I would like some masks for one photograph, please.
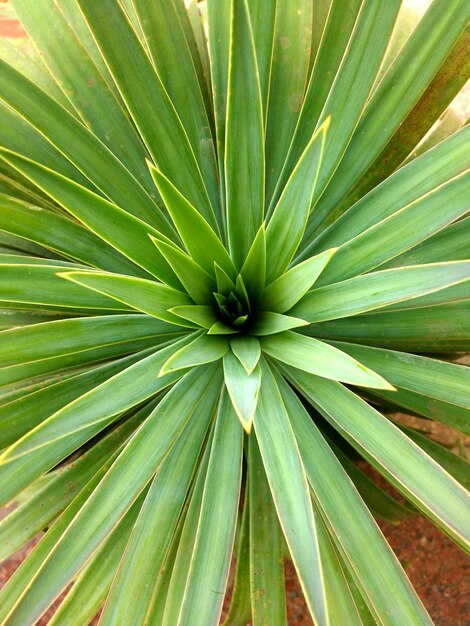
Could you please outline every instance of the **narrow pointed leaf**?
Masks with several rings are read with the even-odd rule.
[[[215,277],[216,275],[217,289],[218,293],[221,294],[230,293],[230,291],[235,291],[236,288],[235,283],[219,265],[215,261],[214,265]]]
[[[150,3],[145,0],[132,0],[136,13],[144,35],[144,40],[157,72],[182,122],[206,183],[209,195],[218,216],[220,216],[217,183],[215,150],[210,123],[204,102],[203,87],[199,81],[197,72],[198,54],[185,6],[180,8],[173,0],[164,0],[158,3]],[[191,34],[193,40],[188,39]]]
[[[223,357],[223,363],[225,384],[233,407],[245,431],[249,434],[251,430],[254,414],[256,409],[261,382],[261,369],[257,366],[252,373],[248,374],[233,352],[229,350]]]
[[[266,129],[266,154],[267,200],[270,201],[288,152],[301,107],[307,81],[307,75],[309,68],[312,27],[312,19],[314,8],[312,0],[292,0],[288,3],[278,0],[274,33],[271,70]],[[270,16],[266,8],[262,13]]]
[[[58,7],[53,1],[42,8],[33,0],[15,0],[14,5],[16,14],[29,36],[40,51],[42,58],[60,87],[73,106],[78,115],[93,133],[110,148],[114,154],[119,155],[122,161],[148,191],[150,180],[143,161],[146,151],[141,139],[118,101],[90,57],[87,50],[80,42]]]
[[[207,335],[229,335],[236,334],[240,331],[235,328],[226,324],[222,321],[216,321],[210,328]]]
[[[310,249],[314,251],[319,251],[331,246],[338,246],[350,240],[406,206],[414,202],[463,172],[470,167],[469,147],[470,143],[470,125],[465,127],[428,152],[401,168],[362,198],[319,235],[314,241]],[[441,260],[452,260],[446,257]]]
[[[264,289],[266,276],[266,239],[264,223],[260,228],[255,238],[245,261],[241,269],[240,273],[243,277],[244,283],[250,297],[250,301],[255,303],[259,300]]]
[[[312,508],[304,469],[296,440],[276,382],[267,364],[262,363],[263,382],[254,421],[255,434],[258,442],[264,467],[280,523],[310,611],[318,626],[325,626],[327,622],[327,611],[321,559],[318,542],[315,517]]]
[[[160,238],[150,235],[150,239],[154,244],[156,248],[166,260],[191,298],[198,304],[208,304],[212,299],[211,295],[215,287],[215,280],[204,270],[189,256],[175,246],[164,241]]]
[[[175,348],[171,346],[132,365],[57,412],[2,453],[0,501],[4,504],[43,473],[49,470],[96,434],[118,419],[119,415],[154,395],[180,378],[179,374],[172,374],[161,379],[156,375]],[[125,380],[134,380],[131,394]]]
[[[58,274],[68,269],[74,269],[73,265],[68,268],[62,265],[12,264],[2,263],[0,258],[0,301],[16,303],[19,309],[22,304],[49,305],[75,309],[96,309],[129,311],[129,306],[115,301],[102,294],[97,294],[81,286],[63,281]],[[74,266],[79,270],[83,266]],[[25,256],[25,260],[30,260]]]
[[[337,349],[331,350],[332,346],[321,341],[292,332],[286,332],[275,336],[263,337],[260,340],[262,350],[279,361],[286,363],[303,371],[327,378],[361,386],[368,387],[393,390],[392,386],[383,378],[372,370],[366,367],[342,351]]]
[[[121,7],[118,3],[97,3],[87,0],[77,0],[117,85],[151,156],[161,171],[172,179],[177,187],[211,224],[215,224],[215,218],[206,187],[202,177],[200,168],[182,123],[158,74],[152,65]],[[116,37],[121,42],[120,49],[115,46]]]
[[[223,626],[237,626],[242,623],[248,623],[252,617],[250,597],[250,569],[249,536],[250,525],[249,512],[248,495],[245,494],[241,524],[238,539],[238,545],[236,548],[236,567],[232,594],[229,611],[226,619],[222,622]]]
[[[468,213],[470,209],[470,201],[468,197],[468,189],[470,185],[470,171],[460,175],[442,186],[435,189],[426,195],[363,232],[341,246],[334,258],[319,279],[319,285],[328,284],[349,278],[369,271],[419,243]]]
[[[163,257],[159,255],[148,239],[148,234],[158,234],[159,231],[120,208],[81,186],[49,169],[22,156],[0,149],[2,157],[35,183],[76,218],[101,238],[120,252],[152,274],[169,282],[175,286],[176,278]],[[163,219],[161,218],[163,232],[170,232]]]
[[[214,376],[214,368],[208,367],[205,372],[189,372],[180,385],[173,389],[136,433],[109,471],[57,543],[35,578],[35,584],[27,590],[8,618],[12,624],[18,625],[38,618],[112,530],[139,495],[171,449],[210,387]],[[198,384],[194,385],[194,375],[198,377]],[[78,524],[80,531],[75,531]]]
[[[163,376],[167,374],[178,370],[216,361],[222,358],[229,349],[229,341],[225,337],[219,336],[212,336],[205,334],[193,333],[194,340],[176,352],[165,362],[160,371],[159,376]]]
[[[318,323],[307,328],[306,332],[316,336],[405,351],[412,351],[420,353],[442,353],[456,351],[468,351],[470,347],[470,317],[468,313],[468,303],[464,302],[421,309],[376,313]]]
[[[282,313],[292,308],[312,287],[336,251],[336,249],[330,249],[303,262],[293,267],[270,284],[265,290],[263,294],[262,307],[266,310]]]
[[[120,271],[134,274],[139,271],[137,267],[128,261],[114,249],[94,234],[74,221],[44,208],[35,206],[0,193],[0,230],[25,238],[80,262],[110,271]]]
[[[247,335],[243,336],[239,336],[231,338],[230,343],[231,349],[245,369],[248,374],[251,374],[258,362],[261,355],[261,349],[259,341],[256,337]]]
[[[216,405],[219,391],[215,384],[205,397],[206,404],[199,404],[193,419],[186,427],[174,447],[161,465],[153,480],[115,578],[101,620],[103,626],[109,626],[118,622],[144,620],[151,603],[152,585],[141,585],[144,576],[147,581],[156,581],[168,550],[184,504],[209,424]],[[139,576],[134,575],[138,566]]]
[[[276,624],[276,626],[287,626],[285,589],[283,559],[283,540],[282,533],[263,466],[256,438],[252,436],[249,440],[249,471],[248,469],[250,527],[249,548],[250,555],[249,562],[250,568],[249,575],[250,583],[252,616],[253,626],[262,626],[266,624]]]
[[[246,0],[236,1],[232,0],[229,73],[228,86],[226,135],[225,146],[226,202],[228,234],[231,255],[237,268],[241,268],[263,219],[264,213],[264,149],[262,105],[258,71],[251,24]]]
[[[249,332],[254,335],[263,336],[275,334],[294,328],[296,328],[308,325],[309,323],[302,319],[289,316],[282,314],[269,311],[261,311],[255,315],[256,317],[253,323],[250,327]]]
[[[216,233],[201,215],[164,175],[149,162],[150,171],[161,196],[188,252],[194,260],[209,273],[213,273],[215,262],[230,274],[234,274],[233,264],[227,251]]]
[[[169,312],[179,317],[183,320],[187,320],[204,328],[210,329],[216,321],[217,317],[213,307],[208,305],[196,305],[193,304],[189,305],[181,305],[170,308]]]
[[[106,598],[117,570],[142,503],[142,495],[134,504],[118,525],[101,545],[77,577],[72,587],[50,621],[51,626],[61,626],[65,623],[69,626],[77,626],[93,619],[101,607]],[[87,602],[83,603],[83,597],[87,597]]]
[[[388,350],[337,342],[332,342],[336,346],[375,370],[396,386],[419,393],[427,397],[432,398],[456,405],[470,410],[470,368],[464,366],[410,354]]]
[[[289,312],[293,315],[303,317],[311,322],[315,322],[346,317],[383,307],[387,305],[425,295],[459,283],[470,278],[470,261],[462,261],[406,267],[375,272],[312,290]]]
[[[241,482],[242,466],[243,430],[231,410],[227,395],[223,393],[217,417],[201,505],[196,536],[178,621],[181,626],[201,626],[218,623],[227,584],[234,539]],[[218,488],[222,482],[224,490]]]
[[[337,382],[319,378],[302,372],[295,375],[295,383],[312,404],[356,447],[360,449],[362,454],[400,491],[466,550],[470,549],[470,539],[466,515],[470,502],[468,492],[396,427],[373,408],[353,393]]]
[[[392,626],[397,619],[401,622],[415,626],[431,626],[432,622],[393,552],[378,527],[370,512],[360,497],[340,463],[299,400],[282,378],[276,376],[299,446],[305,469],[316,503],[320,508],[332,532],[332,537],[376,621]]]
[[[115,274],[110,274],[98,272],[85,272],[74,271],[70,272],[61,272],[59,276],[74,283],[110,297],[133,308],[173,324],[184,325],[183,320],[167,311],[174,306],[191,304],[191,299],[186,294],[154,281]]]
[[[318,175],[321,164],[325,140],[329,125],[328,118],[313,136],[307,145],[288,181],[268,223],[266,237],[268,266],[267,281],[271,282],[284,272],[293,258],[300,243],[306,227]]]
[[[132,208],[134,215],[151,223],[159,209],[154,201],[129,171],[107,147],[80,122],[52,98],[5,62],[0,59],[0,95],[9,105],[29,122],[42,134],[92,182],[99,189],[112,201]],[[48,158],[45,163],[51,163]]]
[[[399,127],[418,100],[426,87],[444,61],[467,24],[470,17],[470,8],[464,3],[457,2],[450,5],[444,0],[438,0],[432,4],[421,20],[392,64],[367,104],[348,149],[330,184],[326,194],[317,207],[319,219],[326,217],[364,174]]]

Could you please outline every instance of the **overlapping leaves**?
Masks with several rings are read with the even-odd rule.
[[[418,138],[410,119],[429,129],[442,110],[422,104],[444,83],[439,103],[447,104],[463,83],[454,56],[463,48],[470,11],[467,2],[436,0],[394,59],[386,52],[400,25],[400,0],[351,2],[315,0],[270,0],[262,12],[256,0],[161,1],[55,0],[43,8],[31,0],[11,0],[39,54],[35,63],[17,53],[0,62],[0,157],[0,501],[20,503],[0,524],[1,554],[6,557],[44,527],[53,524],[1,593],[0,622],[13,626],[35,623],[72,580],[73,586],[52,622],[84,625],[104,605],[100,624],[218,624],[233,553],[237,556],[235,588],[226,626],[286,624],[282,558],[286,552],[294,563],[315,624],[425,624],[431,621],[371,515],[397,522],[419,510],[468,550],[466,461],[388,417],[392,410],[410,411],[469,433],[468,368],[452,363],[451,353],[470,348],[468,235],[470,127],[466,126],[397,170],[378,167],[377,156],[402,141],[410,152]],[[402,503],[381,491],[353,462],[359,453],[403,495]]]

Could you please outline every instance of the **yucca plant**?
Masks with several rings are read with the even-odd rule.
[[[418,145],[469,77],[469,3],[464,0],[435,0],[403,44],[401,0],[207,0],[207,4],[177,0],[11,0],[35,48],[35,57],[4,47],[0,70],[1,170],[0,191],[0,501],[18,504],[0,524],[0,557],[7,557],[43,529],[47,532],[0,593],[0,622],[9,626],[32,626],[72,581],[73,585],[50,624],[85,626],[102,607],[100,626],[217,625],[220,619],[231,563],[235,564],[233,597],[225,625],[281,626],[286,623],[283,560],[292,559],[315,626],[374,624],[408,626],[432,623],[373,517],[397,522],[420,511],[465,549],[469,544],[468,464],[464,459],[395,420],[400,410],[470,433],[470,370],[452,361],[470,346],[469,176],[470,126],[442,125]],[[404,498],[400,501],[380,489],[356,464],[358,458],[366,459]]]

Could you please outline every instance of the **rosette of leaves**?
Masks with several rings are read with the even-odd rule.
[[[0,555],[4,559],[41,530],[47,531],[0,594],[0,622],[9,626],[33,625],[65,589],[69,590],[51,624],[85,626],[102,606],[100,625],[214,625],[219,622],[231,564],[237,562],[227,625],[286,625],[283,559],[292,559],[316,626],[368,624],[419,625],[432,623],[374,519],[397,522],[420,511],[465,549],[468,545],[467,461],[394,419],[395,412],[410,412],[469,434],[469,369],[452,361],[470,346],[469,176],[470,127],[438,129],[427,138],[423,153],[418,145],[467,80],[470,4],[464,0],[435,0],[405,41],[400,36],[400,0],[210,0],[203,6],[178,0],[15,0],[11,1],[34,46],[35,55],[6,50],[0,65],[1,172],[0,219],[0,501],[18,504],[0,524]],[[355,463],[364,458],[404,497],[399,501],[380,489]]]

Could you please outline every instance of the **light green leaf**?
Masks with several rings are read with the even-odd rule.
[[[278,0],[273,0],[272,2],[261,4],[255,0],[248,0],[248,6],[250,14],[257,60],[261,95],[264,117],[267,115],[267,106],[271,77],[273,46]]]
[[[317,531],[322,561],[327,598],[332,600],[328,602],[328,617],[331,624],[345,624],[359,626],[365,626],[359,615],[342,568],[339,556],[335,550],[334,546],[323,521],[319,517],[317,525]]]
[[[313,0],[291,0],[287,3],[282,0],[278,0],[274,33],[271,70],[266,129],[266,191],[267,201],[270,202],[284,164],[295,128],[301,107],[307,81],[310,57],[312,17],[314,12]]]
[[[263,118],[259,78],[251,23],[246,0],[232,1],[229,68],[225,149],[226,201],[228,236],[230,252],[237,269],[240,269],[249,251],[263,220],[264,212],[264,176],[265,172]]]
[[[256,337],[248,335],[237,336],[230,339],[230,344],[232,352],[233,352],[245,369],[248,374],[251,374],[258,362],[261,355],[261,349],[259,341]]]
[[[401,266],[468,259],[468,242],[470,239],[470,217],[466,217],[445,228],[417,246],[395,258],[382,266],[381,269],[387,269]]]
[[[396,427],[373,408],[355,394],[337,382],[319,378],[303,372],[295,372],[293,382],[307,398],[338,431],[400,491],[423,512],[465,549],[469,549],[470,540],[466,518],[470,500],[467,492],[433,460]]]
[[[463,172],[470,166],[469,150],[470,142],[470,126],[466,126],[430,151],[401,168],[375,188],[368,193],[326,229],[316,237],[307,250],[310,254],[314,251],[318,252],[332,246],[338,246],[343,244],[392,215],[404,207],[411,204]],[[453,260],[446,257],[440,260]]]
[[[39,131],[99,189],[113,201],[126,207],[130,207],[134,215],[158,226],[158,208],[155,202],[129,171],[99,139],[51,97],[26,78],[0,59],[0,97]],[[43,162],[50,163],[48,158]]]
[[[9,616],[12,626],[35,621],[76,574],[86,561],[109,534],[137,498],[169,452],[214,382],[215,368],[210,367],[190,373],[166,397],[153,412],[134,436],[90,497],[62,535],[36,575],[32,586],[27,589]]]
[[[249,449],[248,470],[250,531],[249,536],[249,575],[251,598],[252,622],[254,626],[263,626],[268,623],[278,626],[287,626],[286,615],[286,599],[283,562],[283,537],[264,469],[256,438],[252,435],[249,440]]]
[[[157,3],[150,3],[145,0],[132,0],[131,5],[135,8],[144,36],[143,38],[158,75],[172,102],[186,132],[193,151],[200,166],[216,214],[220,219],[220,213],[215,148],[201,85],[197,73],[197,64],[201,62],[185,7],[172,0],[163,0]]]
[[[363,174],[351,193],[351,197],[346,197],[342,205],[350,206],[354,198],[362,197],[365,193],[392,174],[408,157],[413,158],[442,140],[446,135],[446,128],[449,123],[448,135],[461,126],[463,121],[458,113],[453,121],[453,108],[448,108],[464,86],[470,74],[470,59],[467,53],[470,43],[470,29],[468,25],[456,41],[452,49],[420,97],[368,171]],[[396,31],[400,30],[397,23]]]
[[[323,1],[316,0],[313,15],[313,25],[315,31],[315,23],[324,11],[325,24],[320,24],[319,33],[312,33],[312,49],[313,47],[315,34],[318,38],[317,45],[319,45],[318,53],[314,61],[311,73],[294,135],[278,186],[280,188],[300,157],[315,129],[333,83],[337,75],[358,16],[362,0],[350,0],[346,2],[342,0]]]
[[[140,273],[138,267],[128,261],[114,249],[90,231],[68,218],[38,206],[32,205],[4,194],[0,194],[0,230],[27,239],[77,261],[109,271],[119,271],[130,274]]]
[[[236,334],[240,331],[233,327],[226,324],[222,321],[216,321],[210,328],[207,335],[229,335]]]
[[[0,434],[0,448],[6,448],[61,408],[87,392],[135,362],[149,355],[149,349],[107,363],[92,367],[82,372],[71,372],[67,377],[48,381],[37,389],[24,389],[17,398],[6,397],[0,405],[0,422],[2,427]],[[156,351],[154,346],[150,352]]]
[[[167,624],[176,624],[178,620],[181,604],[185,589],[195,543],[204,489],[214,430],[214,425],[210,432],[198,467],[196,476],[187,499],[186,509],[183,513],[179,527],[175,533],[176,545],[172,545],[168,555],[163,574],[160,574],[149,614],[150,618],[159,617],[154,623]]]
[[[463,365],[459,365],[407,353],[356,345],[340,342],[332,342],[335,346],[353,356],[385,377],[394,385],[423,395],[432,398],[456,405],[470,410],[470,368]]]
[[[96,294],[81,286],[63,281],[58,274],[69,268],[62,265],[38,264],[14,264],[2,263],[0,258],[0,301],[17,303],[17,307],[21,309],[21,303],[40,305],[52,305],[66,308],[79,309],[129,311],[129,306],[120,304],[102,294]],[[76,265],[77,270],[83,267]],[[22,257],[28,262],[28,257]],[[75,269],[72,264],[69,269]]]
[[[58,411],[3,452],[0,458],[0,475],[1,479],[0,500],[4,504],[39,476],[50,469],[111,423],[115,422],[122,414],[170,385],[180,378],[183,373],[171,374],[160,379],[157,375],[163,364],[176,349],[173,345],[132,365]],[[129,380],[133,381],[132,387],[127,384]]]
[[[397,622],[414,626],[433,625],[431,620],[394,554],[381,532],[367,507],[360,497],[340,463],[299,400],[281,376],[276,376],[299,446],[306,473],[311,487],[315,502],[332,533],[332,537],[354,580],[372,612],[376,622],[389,626],[394,626]],[[291,381],[297,380],[297,373]]]
[[[286,269],[293,258],[300,243],[306,227],[321,163],[325,140],[330,121],[328,117],[324,123],[311,138],[285,186],[268,223],[266,237],[268,265],[267,270],[267,282],[271,282],[280,276]]]
[[[153,585],[142,585],[142,580],[156,581],[168,550],[188,493],[191,481],[195,473],[200,453],[221,389],[215,383],[206,394],[204,401],[199,403],[191,421],[186,427],[170,452],[161,465],[153,480],[115,578],[101,620],[103,626],[108,626],[126,622],[139,623],[144,621],[151,602]]]
[[[296,328],[308,325],[309,324],[305,320],[269,311],[261,311],[256,314],[253,324],[252,324],[249,329],[250,334],[257,336],[264,336],[279,333],[294,328]]]
[[[14,7],[17,16],[40,53],[51,74],[85,125],[121,160],[149,192],[150,180],[143,161],[146,153],[143,143],[125,112],[90,57],[87,50],[81,43],[54,2],[49,2],[42,8],[33,0],[14,0]]]
[[[167,311],[175,306],[190,305],[192,300],[186,294],[154,281],[139,278],[100,272],[67,271],[58,273],[58,276],[89,289],[112,298],[133,308],[173,324],[182,326],[187,325],[179,318]]]
[[[76,460],[45,475],[30,486],[32,494],[21,501],[24,492],[16,499],[18,506],[0,521],[0,531],[1,543],[0,556],[2,560],[11,555],[51,523],[66,508],[92,477],[104,467],[110,458],[114,458],[117,452],[142,421],[142,416],[139,412],[124,422]],[[48,479],[44,484],[40,484],[44,477]],[[45,502],[49,503],[47,507],[43,506]],[[149,413],[152,407],[150,404]]]
[[[175,329],[170,325],[144,315],[109,315],[102,316],[60,320],[11,329],[0,334],[0,365],[2,370],[9,366],[14,366],[49,359],[60,356],[83,352],[96,347],[124,343],[128,340],[163,335],[173,333]],[[168,339],[173,337],[169,334]]]
[[[158,74],[155,70],[124,13],[119,3],[98,3],[88,0],[77,0],[130,113],[154,162],[164,174],[170,178],[181,192],[211,224],[215,226],[215,218],[206,187],[197,161],[184,127]],[[116,40],[120,41],[119,50],[115,44]]]
[[[468,460],[457,453],[450,450],[431,439],[421,432],[395,422],[398,427],[411,439],[431,457],[463,486],[468,491],[470,487],[470,464]]]
[[[244,284],[249,295],[250,303],[258,303],[265,286],[266,272],[266,237],[264,224],[262,224],[255,238],[244,263],[240,271]]]
[[[462,261],[405,267],[375,272],[312,290],[292,309],[290,313],[314,322],[351,316],[399,302],[425,295],[459,283],[470,278],[470,261]]]
[[[0,619],[4,621],[8,615],[23,595],[45,560],[55,548],[56,544],[68,527],[70,523],[81,509],[116,459],[117,452],[108,458],[102,467],[91,479],[72,501],[63,513],[43,536],[40,542],[36,545],[31,553],[23,562],[6,584],[0,593]],[[140,417],[145,419],[154,407],[150,404],[139,411]]]
[[[223,626],[236,626],[247,623],[251,620],[250,583],[250,566],[249,543],[250,526],[249,513],[248,494],[245,493],[241,523],[238,538],[238,546],[236,549],[236,566],[232,593],[229,612],[225,620],[222,622]]]
[[[424,395],[401,388],[398,388],[392,393],[385,391],[373,390],[373,395],[377,396],[392,405],[390,410],[400,410],[404,412],[420,415],[441,423],[445,424],[470,436],[470,410],[454,405],[456,404],[441,401]]]
[[[339,248],[332,261],[323,273],[318,282],[319,285],[337,282],[369,271],[419,243],[468,213],[470,206],[468,190],[470,186],[470,172],[462,174],[437,188],[351,239]]]
[[[194,338],[194,340],[173,353],[165,362],[162,366],[158,376],[164,376],[178,370],[197,366],[219,360],[225,355],[229,348],[229,341],[225,337],[208,335],[207,333],[196,332],[189,336]]]
[[[261,363],[263,382],[260,392],[257,410],[255,414],[254,423],[255,432],[278,517],[310,611],[318,626],[325,626],[327,622],[327,601],[325,595],[322,566],[316,528],[317,523],[312,508],[304,469],[296,440],[276,382],[270,369],[266,363]]]
[[[34,182],[72,215],[97,235],[120,252],[152,274],[177,287],[179,283],[165,260],[152,245],[148,238],[149,234],[159,235],[159,231],[108,201],[83,187],[51,170],[20,155],[8,152],[0,148],[0,153],[5,160]],[[154,214],[154,222],[158,216],[158,224],[162,232],[172,233],[169,225],[158,210]]]
[[[401,3],[401,0],[390,0],[385,4],[378,4],[373,0],[363,2],[358,12],[354,28],[317,124],[320,125],[327,117],[331,115],[331,124],[327,134],[323,157],[315,194],[317,200],[326,187],[342,158],[360,120],[385,53]],[[314,210],[313,218],[316,224],[317,209]]]
[[[290,309],[309,291],[333,256],[337,249],[333,248],[310,258],[303,262],[294,266],[269,285],[264,291],[262,301],[262,307],[266,310],[282,313]]]
[[[444,61],[467,24],[470,17],[470,7],[465,3],[457,2],[449,4],[446,0],[435,0],[416,27],[369,100],[349,146],[324,196],[317,207],[317,224],[331,212],[360,179],[377,157],[412,109]]]
[[[204,328],[210,329],[216,321],[217,317],[213,306],[205,305],[192,305],[171,307],[168,311],[184,320],[188,320]]]
[[[49,622],[50,626],[79,626],[92,620],[100,609],[106,599],[111,585],[126,547],[130,535],[144,498],[140,496],[116,527],[103,542],[76,578],[71,588]],[[86,603],[82,599],[86,597]]]
[[[417,515],[417,510],[413,508],[407,503],[401,504],[381,488],[370,478],[359,469],[355,462],[344,453],[339,446],[328,440],[330,446],[346,471],[368,508],[376,518],[381,519],[393,524],[397,524],[413,515]]]
[[[216,141],[219,170],[222,207],[225,207],[225,168],[224,164],[225,160],[226,120],[227,99],[229,68],[231,17],[231,0],[207,0],[207,34],[210,64],[210,74],[216,131]]]
[[[224,269],[224,271],[233,276],[235,272],[234,266],[226,249],[219,238],[218,235],[192,205],[187,201],[166,176],[165,176],[149,162],[148,163],[151,173],[160,194],[165,203],[171,217],[190,256],[209,273],[213,274],[215,262]]]
[[[352,358],[344,352],[329,345],[324,342],[292,332],[286,332],[273,336],[260,338],[262,350],[277,360],[309,373],[359,386],[393,390],[392,386],[381,376]]]
[[[215,261],[214,265],[214,269],[216,277],[217,285],[217,290],[219,294],[223,294],[228,293],[231,291],[235,291],[236,287],[235,283],[219,265]]]
[[[470,317],[468,313],[468,303],[464,302],[421,309],[416,309],[370,314],[316,324],[309,327],[306,332],[315,336],[401,350],[423,353],[440,353],[460,351],[468,351],[470,347]]]
[[[245,431],[249,434],[251,430],[254,414],[256,409],[261,382],[261,369],[257,366],[249,375],[233,352],[229,349],[223,357],[223,364],[225,384],[233,407]]]
[[[215,280],[199,265],[189,256],[176,246],[163,240],[161,237],[156,237],[150,234],[150,239],[168,263],[191,298],[198,304],[208,304],[212,302],[212,294],[215,289]]]
[[[217,417],[199,516],[196,535],[187,579],[181,604],[178,623],[182,626],[203,626],[219,623],[227,583],[234,540],[242,473],[243,430],[233,413],[227,394],[223,394],[221,400]],[[222,483],[225,489],[219,488]]]

